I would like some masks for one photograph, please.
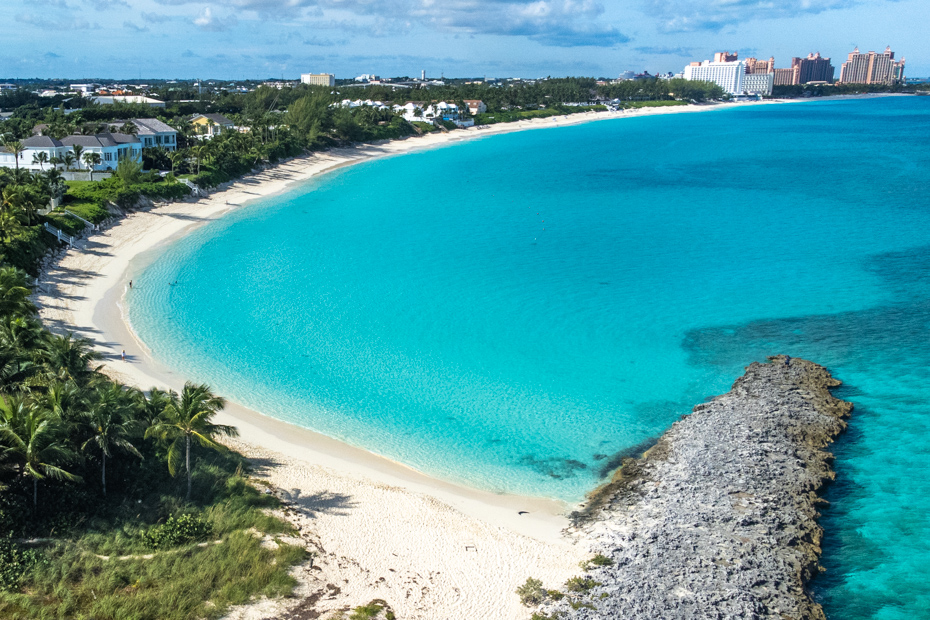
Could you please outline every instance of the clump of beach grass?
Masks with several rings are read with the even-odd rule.
[[[516,592],[520,599],[521,603],[525,606],[533,606],[541,604],[547,598],[547,592],[543,587],[542,581],[531,577],[528,577],[526,582],[517,588]]]

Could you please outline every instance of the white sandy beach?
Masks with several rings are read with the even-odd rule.
[[[513,590],[532,575],[552,587],[579,573],[578,562],[589,553],[562,534],[570,507],[556,501],[494,494],[446,483],[360,449],[272,419],[231,403],[220,421],[238,426],[242,440],[230,443],[255,461],[257,477],[265,479],[293,509],[291,519],[300,524],[302,541],[318,553],[314,568],[298,568],[300,597],[290,602],[263,601],[231,615],[237,618],[271,618],[287,606],[323,591],[314,609],[325,612],[365,604],[376,598],[385,599],[402,619],[527,618]],[[505,132],[636,116],[699,112],[718,106],[683,106],[619,112],[599,112],[506,124],[331,151],[295,159],[242,179],[202,200],[156,206],[121,218],[109,229],[92,235],[83,248],[71,249],[48,263],[35,296],[42,320],[52,331],[74,333],[91,338],[104,356],[104,372],[132,386],[180,389],[186,379],[154,361],[128,328],[121,309],[134,257],[175,239],[249,201],[282,192],[291,185],[343,165]],[[127,362],[120,361],[121,350],[127,351]],[[769,102],[726,105],[763,105]]]

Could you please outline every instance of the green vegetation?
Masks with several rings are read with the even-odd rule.
[[[889,93],[912,92],[930,89],[930,85],[909,86],[900,84],[891,85],[877,84],[866,84],[835,83],[827,84],[777,85],[773,87],[772,98],[791,98],[848,95],[871,93]]]
[[[586,592],[602,584],[589,577],[573,577],[566,581],[565,587],[569,592],[580,593]]]
[[[383,600],[377,599],[372,601],[367,605],[356,607],[351,614],[348,616],[349,620],[373,620],[381,618],[384,620],[395,620],[395,615],[388,604]],[[385,614],[382,616],[382,611]]]
[[[295,584],[287,569],[307,556],[303,548],[284,544],[262,546],[262,538],[293,533],[289,525],[267,513],[280,503],[253,487],[246,478],[248,462],[215,442],[217,437],[236,433],[211,421],[224,402],[203,385],[186,384],[180,394],[153,389],[148,394],[117,384],[95,369],[99,359],[86,339],[49,334],[38,322],[24,273],[12,267],[0,267],[0,618],[125,618],[163,620],[219,617],[229,605],[242,603],[257,595],[286,596]]]
[[[595,610],[596,609],[594,605],[590,603],[587,603],[579,601],[570,601],[569,606],[574,610],[578,610],[583,608]]]
[[[546,599],[547,593],[540,580],[530,577],[526,582],[517,588],[516,592],[520,599],[522,604],[526,606],[533,606],[538,605]]]
[[[593,567],[600,567],[611,566],[614,564],[613,560],[601,554],[596,554],[593,558],[580,562],[580,567],[586,571],[592,570]]]
[[[20,91],[0,96],[6,107],[15,108],[14,116],[0,125],[0,133],[12,148],[21,148],[21,141],[31,135],[36,124],[45,124],[44,134],[59,138],[70,134],[108,131],[133,132],[133,127],[125,119],[156,116],[179,131],[177,152],[161,148],[143,148],[143,168],[181,175],[202,187],[215,186],[241,176],[262,165],[304,153],[352,143],[401,138],[417,133],[437,131],[430,123],[409,123],[390,109],[367,107],[347,108],[338,104],[344,99],[372,99],[391,105],[413,100],[455,102],[465,111],[464,99],[484,100],[488,111],[475,119],[478,124],[496,123],[605,109],[600,102],[611,100],[627,107],[650,105],[679,105],[683,102],[721,98],[725,93],[711,83],[656,79],[600,84],[593,78],[559,78],[528,82],[518,81],[500,84],[460,83],[409,90],[371,84],[362,88],[338,86],[334,89],[304,85],[281,89],[261,85],[250,93],[216,92],[205,97],[178,84],[155,94],[168,101],[164,110],[138,105],[94,105],[85,99],[41,98]],[[205,140],[191,123],[192,117],[196,114],[219,113],[228,117],[238,128]],[[139,189],[141,171],[130,170],[131,165],[121,163],[115,172],[129,193],[134,189],[141,195],[170,199],[175,196],[153,195],[154,188]],[[54,168],[82,168],[90,162],[78,148],[58,161],[46,162]],[[109,200],[125,208],[133,203],[132,196],[112,196]],[[454,123],[441,121],[445,129],[454,130]],[[182,92],[195,101],[179,101]],[[86,196],[75,195],[76,200],[86,200]]]

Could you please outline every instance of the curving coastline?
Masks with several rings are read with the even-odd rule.
[[[521,618],[527,615],[512,592],[530,573],[556,584],[575,573],[581,547],[559,537],[560,530],[568,524],[561,502],[486,493],[436,480],[377,455],[232,405],[223,421],[239,426],[246,441],[236,447],[259,464],[258,473],[279,491],[305,519],[302,530],[322,554],[316,565],[322,567],[331,583],[344,583],[341,594],[326,605],[362,604],[375,597],[390,600],[402,618],[458,617]],[[107,372],[142,389],[155,385],[177,389],[185,378],[155,362],[133,336],[120,311],[134,257],[171,240],[245,202],[277,192],[334,167],[492,133],[561,125],[547,118],[542,122],[413,139],[394,143],[334,151],[292,161],[240,181],[202,201],[161,206],[132,214],[110,229],[89,239],[88,252],[71,251],[53,261],[43,275],[38,299],[42,317],[53,330],[76,332],[94,339],[105,358]],[[570,122],[627,117],[639,114],[584,114]],[[715,108],[684,107],[644,114],[698,111]],[[301,584],[318,585],[318,575],[307,571]],[[130,354],[127,364],[119,360],[122,347]]]
[[[598,584],[587,592],[544,606],[543,612],[563,618],[763,618],[824,620],[824,612],[806,587],[818,570],[823,530],[817,523],[818,507],[826,502],[817,494],[834,476],[831,454],[825,449],[846,427],[852,404],[833,397],[829,390],[841,384],[823,367],[805,360],[775,356],[767,364],[752,363],[728,392],[694,408],[693,413],[676,422],[641,459],[628,459],[610,483],[598,490],[584,513],[575,513],[574,536],[614,562],[589,573]]]

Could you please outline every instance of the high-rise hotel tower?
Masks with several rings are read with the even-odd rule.
[[[842,64],[839,83],[880,84],[890,85],[904,80],[905,58],[895,62],[894,55],[889,45],[884,52],[880,54],[870,51],[866,54],[860,53],[857,46],[848,56],[848,61]]]

